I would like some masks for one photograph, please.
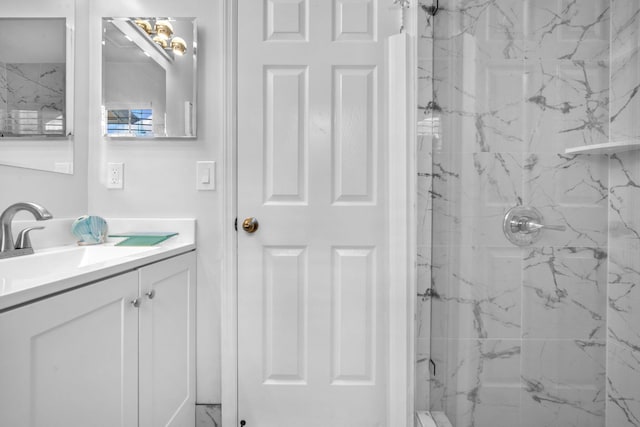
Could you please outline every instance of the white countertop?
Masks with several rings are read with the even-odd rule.
[[[41,247],[46,240],[45,248],[38,247],[38,233],[32,236],[35,254],[0,260],[0,311],[57,293],[100,280],[152,263],[184,253],[195,250],[195,219],[107,219],[110,233],[171,231],[180,233],[155,246],[141,247],[114,246],[120,239],[111,239],[99,248],[98,252],[111,254],[105,259],[94,259],[87,263],[85,257],[93,252],[84,253],[82,248],[76,245],[70,232],[70,226],[74,219],[52,220],[49,235],[40,240]],[[78,262],[76,267],[71,268],[55,261],[76,256]],[[32,225],[35,221],[24,221],[15,223],[17,229]],[[54,240],[64,244],[53,246]],[[47,226],[48,221],[36,223]]]

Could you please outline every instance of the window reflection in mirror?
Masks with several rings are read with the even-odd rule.
[[[132,109],[107,109],[107,135],[112,136],[153,136],[153,110],[150,108],[134,108]]]
[[[138,17],[124,18],[103,18],[103,134],[108,137],[147,138],[172,138],[195,137],[196,121],[195,113],[196,83],[196,59],[197,35],[195,18]]]

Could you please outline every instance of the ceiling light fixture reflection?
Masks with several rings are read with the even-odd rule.
[[[173,32],[173,27],[170,22],[165,20],[161,20],[156,22],[155,26],[155,30],[158,36],[163,39],[169,41],[173,35],[174,31]]]
[[[185,54],[187,49],[187,46],[185,40],[180,37],[174,37],[171,41],[170,47],[174,53],[181,56]]]
[[[157,35],[155,36],[153,36],[152,40],[157,44],[164,49],[168,49],[168,45],[167,40]]]
[[[140,28],[157,44],[164,50],[171,51],[175,54],[181,56],[185,54],[187,50],[187,45],[184,39],[180,37],[174,37],[174,31],[173,26],[169,20],[155,18],[142,18],[134,20],[134,23]]]

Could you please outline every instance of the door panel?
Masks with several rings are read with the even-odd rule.
[[[382,426],[387,424],[387,263],[387,174],[383,153],[387,150],[386,135],[384,38],[391,33],[398,16],[387,9],[382,14],[376,0],[266,0],[265,2],[238,2],[238,203],[239,223],[246,217],[257,217],[260,228],[252,235],[240,229],[238,239],[238,351],[239,417],[248,427],[331,426]]]
[[[376,165],[375,158],[378,133],[375,113],[377,109],[377,69],[373,67],[343,67],[333,68],[333,108],[334,114],[333,133],[333,202],[338,203],[354,204],[359,203],[375,203],[376,189]]]
[[[307,378],[307,300],[307,253],[305,247],[264,247],[264,309],[262,322],[264,343],[264,384],[278,385],[307,384]]]
[[[376,290],[375,248],[343,248],[332,248],[332,269],[333,273],[331,311],[331,347],[332,385],[375,385],[377,323]]]
[[[265,67],[264,74],[265,124],[265,140],[264,155],[265,175],[263,183],[266,204],[299,204],[306,205],[308,201],[307,174],[308,169],[307,144],[308,96],[307,88],[308,82],[307,67]]]

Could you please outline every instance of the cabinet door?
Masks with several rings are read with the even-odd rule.
[[[132,427],[137,425],[138,357],[138,311],[130,302],[138,296],[138,274],[131,272],[17,308],[0,314],[0,426],[22,427],[121,426]]]
[[[179,427],[195,425],[195,299],[196,273],[194,252],[139,269],[142,301],[140,308],[140,395],[140,427],[174,426]]]

